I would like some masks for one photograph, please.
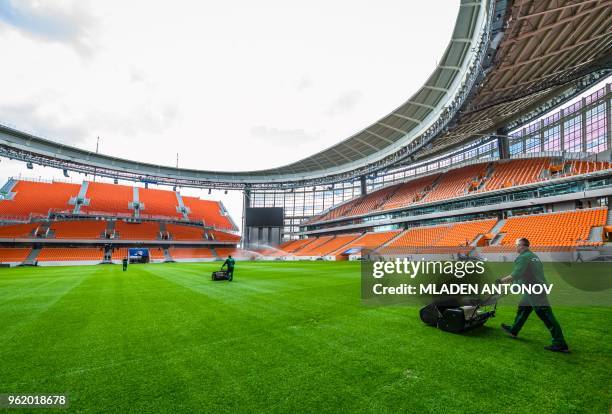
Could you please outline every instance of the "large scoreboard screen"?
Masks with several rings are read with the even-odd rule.
[[[246,227],[282,227],[284,215],[283,212],[283,208],[279,207],[275,207],[255,208],[251,207],[246,209],[246,215],[245,220]]]

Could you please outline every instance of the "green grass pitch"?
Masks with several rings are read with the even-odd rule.
[[[210,282],[210,272],[220,267],[218,263],[132,265],[125,274],[118,265],[72,267],[0,269],[0,393],[69,393],[71,411],[94,412],[404,412],[607,413],[612,401],[612,309],[601,307],[559,307],[554,309],[573,351],[568,355],[545,352],[542,347],[550,342],[548,332],[534,314],[517,340],[508,339],[498,328],[500,322],[511,322],[516,308],[502,304],[487,327],[459,336],[423,326],[414,307],[369,307],[361,305],[359,263],[314,262],[238,262],[234,282]]]

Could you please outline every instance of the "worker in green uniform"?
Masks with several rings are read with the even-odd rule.
[[[555,318],[545,293],[538,295],[524,295],[519,304],[517,313],[513,325],[502,324],[500,328],[512,338],[516,338],[519,332],[527,320],[532,311],[541,319],[551,333],[552,339],[552,345],[544,347],[547,350],[557,352],[569,352],[569,348],[564,338],[561,327]],[[519,254],[515,260],[513,269],[511,274],[496,281],[499,283],[545,284],[547,284],[544,274],[542,262],[529,248],[530,244],[529,240],[525,238],[516,239],[516,249]]]
[[[235,263],[235,261],[230,254],[228,257],[221,267],[222,270],[224,268],[223,267],[227,266],[227,275],[228,281],[232,281],[233,279],[233,275]]]

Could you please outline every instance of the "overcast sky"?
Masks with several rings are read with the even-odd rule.
[[[0,0],[0,90],[0,122],[64,143],[94,150],[99,135],[101,153],[174,166],[178,152],[180,167],[214,170],[241,170],[270,168],[298,160],[350,136],[404,102],[419,88],[434,69],[449,40],[458,11],[459,0],[420,2],[401,0],[305,1],[269,0],[199,1],[27,0]],[[23,163],[1,161],[0,178],[21,174],[38,177],[62,176],[47,169],[25,170]],[[240,195],[212,194],[225,202],[236,221],[241,217]],[[203,195],[202,191],[184,190],[185,194]]]

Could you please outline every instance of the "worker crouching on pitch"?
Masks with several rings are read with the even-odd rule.
[[[550,332],[552,337],[552,345],[544,347],[547,350],[557,352],[569,352],[569,348],[564,338],[561,327],[555,317],[545,292],[540,295],[524,295],[520,301],[515,319],[513,325],[502,324],[501,329],[515,339],[533,310],[540,319],[541,319]],[[544,274],[542,262],[529,248],[530,244],[529,240],[525,238],[516,239],[516,248],[518,255],[514,262],[514,266],[511,274],[496,281],[498,283],[547,284]]]
[[[235,263],[235,261],[230,254],[228,257],[221,267],[222,270],[224,268],[223,267],[227,266],[227,278],[228,282],[233,280],[233,275]]]

